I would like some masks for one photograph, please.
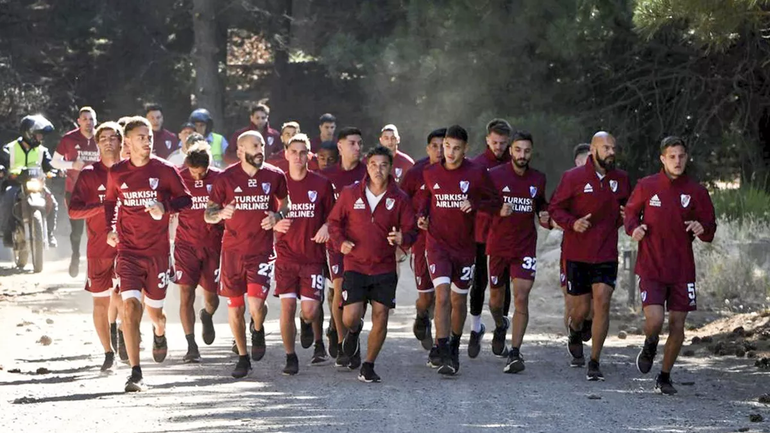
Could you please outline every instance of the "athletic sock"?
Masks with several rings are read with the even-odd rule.
[[[520,355],[520,349],[515,347],[511,347],[513,348],[510,348],[510,355],[516,357]]]
[[[248,363],[250,360],[249,355],[239,355],[239,362]]]
[[[195,338],[194,334],[186,334],[185,337],[187,341],[188,345],[188,348],[196,347],[197,349],[197,343],[195,342]]]
[[[471,329],[473,332],[477,332],[477,333],[481,331],[481,315],[471,315]]]
[[[459,343],[460,339],[461,339],[461,335],[456,334],[452,332],[450,341]]]
[[[142,371],[140,366],[136,366],[132,367],[132,372],[131,376],[134,377],[142,378]]]
[[[448,346],[449,340],[448,338],[438,338],[438,347],[440,348]]]
[[[659,336],[649,337],[649,336],[645,338],[645,345],[651,344],[650,345],[655,344],[653,345],[657,346],[659,342]]]
[[[111,333],[115,333],[117,330],[117,323],[115,322],[111,323],[110,324],[110,329]]]
[[[669,382],[670,380],[670,372],[665,372],[661,371],[660,376],[660,380],[664,382]]]

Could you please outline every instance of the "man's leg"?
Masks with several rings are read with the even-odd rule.
[[[93,320],[95,329],[105,354],[105,362],[101,370],[105,371],[111,368],[114,358],[114,352],[111,345],[110,332],[110,324],[108,318],[108,313],[110,302],[109,294],[105,296],[101,293],[97,293],[98,296],[93,296]]]
[[[145,305],[149,317],[153,324],[153,359],[159,363],[164,361],[168,353],[167,341],[165,333],[166,329],[166,317],[163,308],[163,301],[156,301],[149,298],[145,295]]]
[[[513,280],[514,312],[512,323],[512,347],[517,356],[522,343],[528,323],[528,309],[529,297],[534,281],[517,278]]]
[[[665,310],[663,305],[653,304],[643,305],[643,310],[645,317],[644,334],[645,332],[645,342],[636,359],[636,365],[639,372],[646,374],[651,370],[657,351],[660,333],[661,333],[665,317]],[[648,300],[652,296],[651,292]]]
[[[591,308],[591,293],[576,295],[568,294],[568,302],[570,306],[570,314],[568,320],[568,330],[569,334],[568,341],[568,350],[572,358],[570,365],[572,367],[581,367],[585,365],[584,350],[581,332],[584,321]]]
[[[386,306],[377,302],[372,302],[371,319],[372,317],[372,329],[369,335],[367,347],[366,362],[373,364],[375,361],[384,343],[387,333],[387,328],[389,313],[389,308]]]
[[[58,203],[56,199],[49,189],[45,186],[45,195],[47,211],[46,217],[47,233],[49,244],[49,246],[53,248],[57,247],[57,242],[54,235],[56,229],[58,213]]]
[[[339,306],[342,305],[343,300],[342,295],[342,285],[343,279],[340,277],[333,280],[334,297],[333,298],[332,306],[330,307],[338,337],[338,341],[341,342],[347,331],[343,319],[343,313]],[[363,308],[362,313],[363,315]]]
[[[297,300],[296,295],[292,296],[286,295],[281,295],[280,298],[281,305],[280,320],[281,335],[285,351],[287,355],[295,354],[296,327],[295,322],[296,308]]]
[[[141,301],[141,292],[137,290],[131,290],[122,292],[124,310],[122,327],[124,331],[124,336],[129,363],[133,371],[126,384],[125,391],[130,392],[140,391],[144,390],[143,377],[140,365],[140,356],[139,352],[140,338],[140,325],[143,313],[143,307]]]
[[[486,244],[476,243],[475,271],[470,291],[471,334],[470,340],[468,346],[468,351],[469,357],[473,358],[477,357],[480,351],[480,344],[485,331],[481,318],[484,302],[485,293],[488,282]]]
[[[664,350],[664,356],[661,368],[661,372],[656,381],[656,389],[665,394],[673,394],[677,392],[671,383],[670,374],[684,341],[684,331],[686,319],[688,311],[669,311],[669,333]]]
[[[194,306],[196,294],[196,287],[189,285],[179,285],[180,293],[180,319],[188,346],[188,350],[183,359],[184,362],[200,362],[200,355],[198,347],[195,341],[194,329],[195,321],[195,315]]]
[[[234,378],[241,378],[246,376],[251,369],[251,365],[249,357],[247,353],[247,347],[245,331],[246,326],[244,316],[245,308],[244,295],[228,297],[228,320],[235,342],[238,351],[239,359],[234,370],[231,374]],[[227,293],[226,289],[224,292]]]
[[[598,362],[600,358],[603,347],[609,328],[609,323],[610,305],[612,294],[614,289],[609,285],[601,283],[593,284],[592,290],[593,302],[593,313],[594,315],[592,329],[592,343],[591,360]],[[584,317],[588,317],[589,311],[585,311]]]
[[[69,268],[69,273],[71,277],[75,277],[79,274],[80,247],[80,243],[83,233],[85,224],[85,220],[76,220],[70,219],[71,232],[70,235],[70,241],[72,254],[71,255],[71,260]],[[65,192],[65,204],[69,207],[71,192]]]
[[[252,343],[251,358],[255,361],[261,360],[266,352],[264,323],[267,313],[267,307],[266,300],[255,295],[259,293],[266,293],[266,290],[263,291],[262,286],[258,284],[249,284],[247,300],[248,300],[249,312],[253,322]]]

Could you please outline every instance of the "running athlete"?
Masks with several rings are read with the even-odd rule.
[[[397,127],[392,124],[387,124],[381,130],[379,141],[380,145],[389,149],[393,155],[392,174],[397,184],[401,184],[404,175],[415,163],[411,157],[405,153],[399,150],[400,136]]]

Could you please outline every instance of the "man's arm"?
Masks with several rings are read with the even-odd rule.
[[[472,198],[469,198],[472,203],[475,210],[493,215],[499,212],[502,206],[502,200],[496,189],[492,181],[488,170],[484,170],[481,175],[480,179],[481,181],[477,191],[478,195]]]
[[[192,206],[192,199],[189,191],[177,169],[169,166],[167,171],[169,179],[170,199],[166,202],[163,203],[165,213],[177,213]]]
[[[641,225],[642,214],[645,202],[645,195],[643,186],[640,182],[633,191],[625,207],[625,214],[624,225],[626,233],[630,236],[632,235],[635,229]]]
[[[400,247],[406,251],[410,248],[417,239],[418,235],[418,231],[416,223],[416,216],[408,198],[405,194],[403,201],[399,218],[400,226],[400,230],[402,234],[402,239]]]
[[[327,222],[329,235],[333,246],[337,251],[341,250],[342,243],[346,241],[345,230],[346,222],[347,218],[346,211],[347,206],[345,205],[347,195],[346,191],[343,190],[338,199],[329,216]]]
[[[97,195],[97,200],[89,202],[88,197],[93,198],[95,195],[92,190],[92,185],[89,185],[89,176],[83,173],[78,178],[73,189],[69,204],[67,207],[70,219],[85,219],[93,217],[103,213],[105,209],[102,203],[100,203]]]
[[[565,231],[574,231],[573,227],[578,218],[572,215],[569,211],[571,200],[571,186],[565,172],[552,196],[548,209],[550,217],[560,227]]]

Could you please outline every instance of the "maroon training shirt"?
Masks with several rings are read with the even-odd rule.
[[[504,203],[510,203],[513,208],[513,213],[506,217],[501,217],[498,212],[493,218],[486,243],[486,254],[490,256],[514,258],[536,257],[537,231],[535,224],[539,212],[547,209],[548,204],[545,199],[546,183],[546,178],[544,174],[532,168],[528,168],[522,177],[513,170],[512,162],[490,170],[490,176],[498,193],[502,198]],[[546,224],[542,227],[549,228]]]
[[[61,139],[55,151],[62,155],[65,161],[74,161],[79,158],[88,165],[96,162],[100,160],[99,151],[94,138],[95,137],[87,138],[81,133],[79,129],[75,129],[66,133]],[[72,192],[79,173],[78,170],[69,169],[66,174],[65,189],[66,192]]]
[[[229,252],[236,252],[242,255],[270,254],[273,250],[273,230],[263,230],[260,223],[267,215],[268,211],[275,212],[277,208],[277,200],[284,200],[288,194],[286,179],[282,171],[271,164],[264,163],[254,176],[249,176],[243,169],[241,163],[230,165],[224,170],[214,183],[209,200],[223,207],[235,201],[235,209],[232,218],[225,220],[225,231],[222,244],[222,249]]]
[[[549,209],[550,216],[564,231],[562,250],[565,260],[589,263],[617,262],[618,258],[618,229],[623,223],[620,217],[620,206],[625,205],[630,193],[630,185],[627,173],[618,169],[610,170],[601,180],[595,170],[593,157],[589,156],[584,166],[572,168],[563,174],[560,182],[552,197]],[[575,232],[573,227],[576,220],[589,214],[593,215],[589,220],[592,226],[584,233]]]
[[[70,219],[85,219],[88,239],[87,248],[87,258],[107,259],[115,257],[117,250],[106,243],[108,232],[104,212],[104,201],[108,179],[109,169],[100,161],[83,168],[75,184],[72,193],[68,211]]]
[[[180,148],[180,142],[177,136],[171,132],[165,129],[161,129],[160,131],[153,131],[153,153],[160,158],[167,159],[170,154]]]
[[[268,122],[263,130],[258,129],[256,125],[252,123],[247,126],[236,131],[231,137],[226,153],[229,156],[235,158],[237,147],[237,138],[243,133],[247,131],[259,131],[265,141],[264,151],[265,159],[266,160],[274,153],[283,149],[283,145],[280,139],[280,132],[270,127],[269,122]]]
[[[340,162],[327,168],[319,173],[331,181],[335,192],[335,198],[338,198],[341,191],[345,187],[361,181],[367,174],[366,168],[364,162],[360,162],[351,170],[347,171],[342,169]]]
[[[395,179],[396,183],[400,185],[406,172],[413,167],[415,163],[413,159],[408,155],[402,151],[398,150],[394,156],[393,160],[393,164],[391,174]]]
[[[413,208],[417,213],[420,205],[419,201],[420,199],[419,193],[424,184],[423,177],[423,173],[426,167],[430,166],[430,159],[427,157],[417,161],[412,168],[405,173],[401,182],[400,188],[410,197]],[[413,253],[424,253],[425,249],[426,235],[426,231],[422,230],[418,230],[418,236],[412,247]]]
[[[176,168],[165,160],[151,156],[149,162],[141,167],[134,166],[129,159],[120,161],[111,167],[108,177],[106,196],[104,200],[105,210],[105,220],[108,233],[115,225],[119,241],[117,248],[119,252],[129,252],[148,257],[169,256],[169,213],[178,212],[191,206],[192,200],[189,192]],[[162,202],[165,212],[161,220],[156,220],[145,210],[147,205],[155,201]]]
[[[286,260],[292,263],[321,264],[326,263],[325,244],[320,244],[311,240],[326,221],[334,205],[334,194],[331,182],[322,176],[312,172],[307,172],[305,178],[299,181],[294,181],[288,174],[286,177],[291,205],[287,218],[293,221],[287,233],[276,233],[276,251],[279,260]]]
[[[444,165],[444,160],[425,168],[423,174],[425,189],[421,191],[418,216],[430,216],[427,240],[427,250],[443,250],[455,257],[472,260],[475,256],[475,246],[474,229],[476,213],[481,210],[490,213],[499,212],[502,202],[494,187],[487,169],[465,159],[457,169],[447,170]],[[469,213],[461,212],[460,207],[464,200],[470,200],[473,210]]]
[[[471,159],[472,162],[489,170],[511,161],[510,153],[506,151],[499,160],[487,145],[484,152],[474,158]],[[475,241],[478,243],[485,243],[488,237],[490,227],[492,220],[492,216],[485,212],[477,212],[475,226]]]
[[[692,245],[695,236],[686,230],[686,221],[699,221],[705,230],[699,237],[704,242],[712,242],[716,231],[715,211],[708,192],[704,187],[685,175],[672,181],[662,172],[643,178],[637,184],[625,208],[625,230],[630,236],[640,224],[647,224],[646,234],[639,244],[635,273],[641,277],[666,284],[691,283],[696,281],[695,266]]]
[[[209,224],[205,222],[204,215],[212,188],[214,183],[222,171],[214,167],[210,167],[203,179],[197,180],[192,177],[187,166],[179,171],[182,178],[192,197],[192,207],[182,210],[179,214],[175,240],[177,244],[185,243],[196,248],[208,247],[220,251],[224,228],[224,224]]]
[[[387,190],[373,211],[371,210],[365,193],[368,180],[368,176],[357,185],[351,185],[343,189],[337,202],[328,220],[330,236],[336,250],[340,249],[342,243],[348,239],[356,245],[344,258],[344,267],[346,271],[353,271],[368,275],[376,275],[395,272],[397,267],[395,254],[397,246],[389,244],[387,238],[393,227],[399,228],[403,235],[402,248],[408,249],[416,238],[416,221],[409,197],[397,187],[394,179],[390,176]]]

